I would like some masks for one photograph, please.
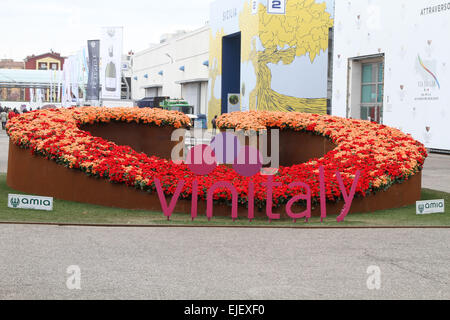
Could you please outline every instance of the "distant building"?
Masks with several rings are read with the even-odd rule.
[[[49,52],[44,54],[28,56],[25,60],[25,69],[32,70],[63,70],[63,67],[65,58],[58,53],[54,52]]]
[[[64,62],[66,57],[63,57],[58,53],[52,51],[47,53],[36,55],[28,56],[25,60],[25,69],[30,70],[46,70],[59,71],[63,70]],[[48,89],[43,92],[43,101],[50,101],[50,89]],[[30,101],[31,96],[30,89],[26,89],[25,96],[26,101]],[[56,97],[52,101],[57,100]]]
[[[20,88],[9,88],[1,87],[0,85],[0,101],[24,101],[25,99],[25,90]],[[1,59],[0,62],[0,69],[24,69],[25,65],[23,61],[15,61],[12,59]]]
[[[179,31],[173,34],[164,34],[161,38],[159,44],[152,45],[146,50],[134,54],[131,60],[132,70],[131,89],[133,101],[148,97],[168,96],[172,98],[182,98],[189,102],[194,108],[194,114],[207,114],[209,42],[210,30],[208,25],[201,28],[190,32]]]
[[[25,67],[25,65],[23,61],[15,61],[12,59],[1,59],[0,62],[0,69],[24,69]]]

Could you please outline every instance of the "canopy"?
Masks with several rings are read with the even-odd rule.
[[[0,69],[0,88],[10,87],[17,88],[43,88],[49,87],[53,85],[61,83],[62,79],[62,72],[53,70],[37,70],[15,69]]]

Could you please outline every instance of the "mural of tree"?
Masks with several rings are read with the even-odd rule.
[[[214,35],[210,30],[210,49],[210,56],[215,58],[210,62],[209,70],[210,88],[210,99],[208,103],[208,125],[210,125],[210,120],[214,118],[215,115],[221,115],[221,97],[216,98],[214,95],[215,88],[217,84],[217,79],[222,73],[222,39],[224,35],[223,29],[219,31]]]
[[[271,89],[272,75],[268,63],[277,64],[281,62],[285,65],[291,64],[296,57],[307,55],[312,63],[322,51],[328,50],[328,41],[329,29],[334,25],[330,14],[326,12],[326,3],[318,3],[314,0],[287,0],[285,15],[268,14],[267,9],[263,4],[259,3],[258,15],[252,15],[250,6],[247,2],[240,16],[240,26],[242,34],[242,44],[248,43],[247,48],[242,48],[242,61],[251,61],[257,74],[257,86],[250,94],[250,108],[262,110],[297,111],[303,112],[326,113],[326,97],[319,99],[300,98],[283,95]],[[258,37],[263,49],[259,51],[256,44]],[[259,19],[257,28],[255,28],[255,16]]]

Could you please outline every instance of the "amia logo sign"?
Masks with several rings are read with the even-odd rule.
[[[445,211],[445,201],[442,199],[438,200],[418,201],[416,204],[416,210],[418,215],[428,214],[437,213],[444,213]]]
[[[8,207],[13,208],[27,209],[38,210],[53,211],[53,198],[49,197],[44,197],[28,195],[24,195],[8,194]]]

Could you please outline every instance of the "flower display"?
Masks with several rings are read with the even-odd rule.
[[[227,165],[219,165],[208,175],[196,176],[185,163],[179,163],[134,151],[131,147],[118,145],[79,129],[83,124],[106,123],[114,121],[180,128],[189,125],[189,118],[182,113],[157,109],[84,107],[80,108],[41,110],[27,113],[14,118],[6,125],[11,142],[22,148],[30,149],[32,153],[49,159],[74,170],[79,170],[90,176],[108,180],[113,183],[121,183],[148,192],[155,192],[155,179],[159,180],[166,196],[173,195],[180,180],[185,181],[179,199],[191,199],[193,185],[198,185],[198,198],[206,201],[208,190],[218,181],[228,181],[238,190],[238,203],[244,206],[248,204],[248,184],[253,181],[255,188],[255,205],[261,208],[266,205],[266,189],[263,185],[268,181],[268,177],[259,173],[251,177],[242,177]],[[407,180],[421,170],[427,155],[425,147],[418,141],[396,129],[366,121],[312,114],[273,112],[237,112],[220,116],[217,120],[217,126],[222,129],[251,130],[264,130],[270,128],[313,133],[329,138],[337,147],[323,157],[289,167],[280,167],[272,180],[282,185],[273,190],[273,207],[284,205],[301,191],[301,187],[289,188],[291,182],[303,182],[310,186],[314,205],[318,203],[320,195],[319,168],[324,167],[326,182],[326,196],[329,201],[337,201],[342,197],[336,175],[338,171],[347,189],[351,187],[357,171],[362,172],[356,188],[356,194],[362,198],[374,192],[386,190],[394,184]],[[213,197],[216,202],[231,204],[232,195],[228,189],[218,187]]]

